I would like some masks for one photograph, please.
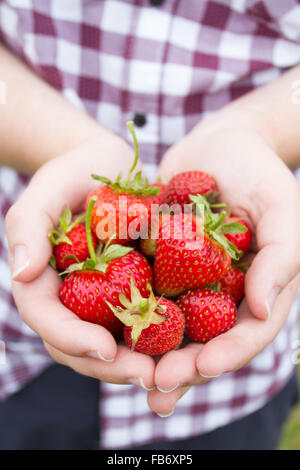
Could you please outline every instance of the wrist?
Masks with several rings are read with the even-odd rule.
[[[49,171],[60,174],[64,168],[68,175],[73,177],[75,181],[79,177],[83,179],[88,178],[91,187],[97,184],[90,176],[92,174],[100,174],[114,180],[120,172],[126,174],[133,161],[134,153],[130,145],[124,140],[118,136],[101,127],[99,131],[94,135],[89,136],[86,140],[44,163],[37,171],[39,175],[44,174],[46,179]],[[136,169],[140,169],[139,163]]]
[[[31,174],[48,161],[81,145],[85,142],[99,136],[105,138],[107,134],[112,135],[94,119],[73,105],[63,96],[46,82],[36,75],[8,50],[0,45],[1,78],[8,86],[8,90],[15,90],[10,95],[6,105],[0,109],[0,165],[9,166],[24,173]]]
[[[57,141],[50,144],[50,137],[47,143],[39,140],[38,139],[30,148],[26,147],[14,160],[9,158],[7,165],[27,174],[32,174],[52,160],[62,157],[70,156],[70,158],[77,156],[81,159],[87,158],[88,152],[99,153],[99,162],[104,148],[118,149],[128,154],[130,149],[125,141],[100,125],[88,116],[82,115],[80,118],[76,117],[70,126],[66,129],[64,133],[60,132]]]
[[[271,134],[266,125],[253,118],[249,113],[245,115],[234,110],[226,110],[224,109],[205,119],[195,126],[189,134],[188,134],[176,144],[169,148],[164,157],[161,165],[160,172],[162,179],[166,181],[177,173],[187,170],[200,170],[212,174],[219,174],[221,169],[229,166],[233,168],[247,165],[247,160],[250,150],[260,148],[265,154],[272,155],[272,158],[277,158],[275,149],[276,147]]]
[[[48,162],[62,155],[68,154],[80,147],[93,145],[98,146],[100,140],[114,137],[111,133],[99,125],[88,116],[82,115],[76,117],[63,125],[64,129],[59,131],[55,140],[51,136],[45,141],[42,137],[42,133],[37,132],[37,140],[29,147],[24,148],[22,153],[19,153],[16,159],[12,159],[15,168],[19,171],[29,174],[34,173]],[[51,134],[55,133],[55,128],[53,128]]]
[[[237,132],[251,134],[255,135],[261,139],[276,153],[278,147],[275,135],[265,116],[257,112],[255,108],[246,106],[242,107],[240,102],[239,104],[234,102],[208,117],[195,126],[190,134],[197,133],[199,141],[204,142],[210,139],[214,139],[220,135],[233,134]]]

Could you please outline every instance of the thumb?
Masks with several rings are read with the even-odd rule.
[[[8,259],[13,279],[22,282],[30,282],[43,272],[49,261],[52,253],[52,246],[47,234],[58,222],[63,207],[66,203],[74,213],[82,209],[86,195],[90,189],[90,169],[87,162],[80,159],[81,153],[80,148],[79,150],[54,159],[43,165],[35,174],[24,192],[17,201],[9,210],[6,217],[6,232],[8,241],[9,253]],[[73,185],[76,180],[76,189]],[[88,177],[84,177],[86,171]]]
[[[52,159],[41,167],[32,178],[28,187],[16,203],[8,212],[6,219],[6,228],[9,250],[9,262],[14,280],[24,282],[31,281],[42,273],[49,261],[52,251],[50,242],[48,238],[48,233],[56,224],[59,219],[63,207],[66,203],[74,214],[82,211],[87,194],[95,187],[96,183],[89,177],[93,173],[98,173],[99,163],[101,164],[101,173],[111,177],[115,174],[115,168],[125,171],[132,156],[132,150],[121,139],[113,137],[109,132],[106,137],[100,135],[99,139],[92,139],[62,155]],[[103,155],[109,154],[111,158],[98,158],[99,153]]]
[[[52,247],[47,235],[53,226],[50,216],[43,210],[36,207],[33,211],[34,201],[30,204],[30,198],[21,198],[18,202],[11,207],[8,212],[6,218],[6,231],[9,251],[8,255],[8,259],[13,279],[17,281],[26,282],[33,280],[46,268],[52,253]]]
[[[275,210],[266,214],[259,223],[257,227],[257,239],[260,250],[253,260],[245,280],[245,286],[247,301],[250,309],[257,318],[263,319],[267,319],[271,314],[274,309],[277,297],[282,290],[296,277],[300,270],[300,263],[299,254],[300,248],[299,231],[297,217],[290,215],[288,210],[279,219],[278,215],[279,211]],[[296,215],[299,208],[295,207],[295,211],[291,212]]]

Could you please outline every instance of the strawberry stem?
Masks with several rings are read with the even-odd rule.
[[[226,215],[229,219],[231,211],[229,205],[226,203],[212,203],[211,205],[210,203],[210,207],[214,209],[225,209],[226,213]]]
[[[88,247],[91,259],[92,259],[96,266],[97,262],[97,258],[94,247],[91,234],[91,220],[92,212],[94,205],[97,200],[97,196],[93,196],[90,201],[88,207],[86,215],[86,235]]]
[[[138,160],[139,152],[139,148],[137,139],[136,134],[134,130],[133,123],[133,121],[129,121],[128,123],[127,121],[127,126],[133,138],[135,150],[135,156],[133,164],[130,169],[127,177],[125,181],[125,184],[128,184],[131,178],[131,176],[137,164]]]
[[[138,160],[139,152],[139,148],[136,135],[134,129],[132,120],[127,123],[128,128],[130,131],[134,141],[135,150],[135,154],[134,161],[132,165],[126,178],[123,182],[121,172],[117,177],[117,178],[114,182],[106,177],[101,176],[93,174],[91,175],[93,179],[97,180],[104,184],[109,186],[114,192],[119,193],[132,194],[138,197],[147,197],[154,196],[160,193],[161,189],[160,187],[153,185],[149,185],[147,178],[143,178],[141,171],[138,171],[133,177],[132,175],[136,167]]]

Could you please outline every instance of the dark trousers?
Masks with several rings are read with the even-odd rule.
[[[99,415],[98,410],[99,388],[97,380],[82,376],[61,365],[53,365],[36,378],[19,392],[11,396],[7,400],[0,402],[0,449],[15,449],[22,450],[27,449],[42,450],[69,449],[93,450],[99,448]],[[282,427],[288,416],[291,409],[298,399],[297,376],[293,375],[288,384],[261,409],[244,418],[209,433],[186,440],[166,442],[156,442],[134,449],[173,450],[181,450],[262,449],[271,450],[277,447]]]

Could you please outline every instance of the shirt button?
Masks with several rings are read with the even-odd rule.
[[[149,0],[150,4],[154,6],[159,6],[163,4],[164,2],[164,0]]]
[[[146,118],[145,115],[136,113],[133,119],[134,123],[137,127],[141,127],[145,126],[146,122]]]

